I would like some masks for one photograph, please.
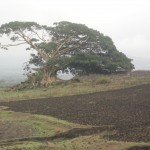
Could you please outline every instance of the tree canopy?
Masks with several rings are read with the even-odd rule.
[[[111,38],[102,34],[98,31],[87,27],[86,25],[73,23],[65,21],[59,22],[50,27],[45,25],[40,25],[34,22],[20,22],[16,21],[5,24],[1,25],[0,30],[0,36],[7,35],[12,42],[7,44],[0,43],[0,48],[7,49],[12,46],[17,46],[25,44],[27,46],[25,50],[29,50],[33,49],[37,51],[37,54],[32,54],[27,69],[29,66],[29,64],[33,64],[38,67],[37,72],[38,75],[41,74],[40,84],[48,84],[52,82],[52,78],[56,76],[57,71],[66,69],[67,67],[74,70],[86,73],[114,73],[120,71],[131,71],[134,67],[132,63],[131,64],[131,59],[127,58],[127,56],[117,50]]]

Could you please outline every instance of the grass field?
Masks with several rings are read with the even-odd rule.
[[[139,142],[131,142],[111,141],[104,138],[103,137],[108,134],[114,134],[110,132],[103,132],[100,134],[95,134],[84,136],[79,136],[74,138],[68,137],[59,137],[50,138],[56,135],[58,135],[67,131],[76,128],[86,128],[90,126],[85,126],[68,122],[51,117],[44,116],[40,115],[32,115],[28,113],[24,113],[8,111],[1,107],[0,110],[0,130],[1,128],[0,150],[94,150],[100,150],[98,149],[105,150],[123,150],[128,149],[128,148],[137,146],[138,147],[143,147],[149,145],[150,143]],[[10,127],[12,128],[7,129],[3,129],[5,128],[1,126],[4,124],[6,128]],[[4,132],[6,133],[1,133]]]
[[[37,89],[32,89],[17,91],[8,91],[5,89],[0,89],[0,102],[5,102],[7,106],[0,104],[0,150],[150,150],[150,143],[145,140],[138,141],[128,140],[113,140],[107,137],[114,135],[119,131],[115,130],[104,130],[100,132],[95,132],[90,135],[91,128],[96,127],[97,129],[97,125],[84,124],[84,125],[72,120],[68,119],[63,120],[62,118],[57,117],[53,117],[49,114],[41,113],[35,113],[40,107],[46,110],[52,107],[53,112],[60,110],[59,116],[63,115],[65,110],[61,110],[61,106],[64,102],[59,101],[60,108],[52,105],[46,105],[36,102],[40,105],[35,105],[35,103],[29,103],[29,106],[23,104],[24,107],[21,108],[16,100],[23,100],[40,98],[47,97],[59,97],[72,95],[92,93],[101,91],[105,91],[117,89],[121,89],[138,85],[150,83],[150,72],[137,72],[130,75],[122,75],[100,76],[94,75],[92,76],[80,77],[78,82],[75,81],[59,82],[47,88]],[[13,101],[16,101],[17,107],[19,107],[18,111],[11,109],[11,102],[13,105]],[[76,113],[72,114],[71,108],[67,116],[77,116],[77,113],[80,112],[80,107],[74,106],[79,109]],[[89,101],[89,106],[94,110],[95,108],[91,106],[95,105],[93,98],[92,101]],[[149,131],[150,124],[146,124],[146,131]],[[126,99],[126,95],[130,94],[126,94],[121,96],[118,98]],[[78,113],[80,119],[84,118],[84,115]],[[144,131],[141,124],[139,132]],[[87,107],[87,112],[90,112],[91,109]],[[133,91],[133,96],[132,98],[136,96]],[[86,111],[86,107],[81,109]],[[129,130],[126,134],[131,134]],[[139,106],[143,105],[140,101]],[[98,127],[103,127],[103,125],[99,125]],[[70,105],[74,105],[71,101]],[[83,135],[81,131],[85,131]],[[141,97],[146,97],[143,94]],[[114,111],[110,109],[111,113]],[[122,118],[121,121],[126,120]],[[23,108],[27,110],[25,112]],[[87,106],[86,103],[83,105]],[[70,108],[69,105],[66,107]],[[137,97],[140,97],[138,94]],[[144,105],[146,108],[148,107]]]
[[[124,74],[118,75],[92,75],[81,77],[78,78],[80,82],[72,81],[60,81],[46,88],[26,89],[18,91],[15,91],[2,88],[0,90],[0,101],[4,101],[21,100],[32,99],[48,97],[59,97],[71,95],[84,94],[96,92],[112,90],[116,89],[120,89],[134,86],[144,84],[150,83],[150,72],[148,71],[143,72],[141,71],[137,71],[130,74],[131,75],[127,74],[123,75]]]

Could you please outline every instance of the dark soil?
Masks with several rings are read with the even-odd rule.
[[[144,146],[140,147],[137,146],[133,147],[132,147],[126,150],[150,150],[150,146]]]
[[[150,142],[150,84],[146,84],[148,85],[143,85],[125,89],[112,91],[102,92],[90,94],[82,95],[78,95],[65,97],[49,98],[32,100],[18,101],[6,103],[0,103],[1,106],[8,106],[10,111],[11,110],[20,112],[24,112],[36,114],[48,115],[73,122],[87,125],[100,126],[100,127],[104,125],[106,130],[107,125],[110,132],[110,126],[112,131],[115,130],[114,134],[106,137],[112,140],[127,141],[139,141]],[[98,133],[100,128],[97,128]],[[90,132],[92,134],[91,129]],[[95,128],[94,131],[95,134]]]

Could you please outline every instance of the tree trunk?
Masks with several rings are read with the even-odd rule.
[[[45,87],[46,87],[51,84],[55,82],[56,80],[56,75],[52,74],[48,72],[44,72],[43,77],[41,81],[41,85]]]

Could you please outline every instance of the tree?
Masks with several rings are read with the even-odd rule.
[[[131,59],[127,58],[124,54],[119,52],[116,48],[111,39],[107,36],[105,36],[99,32],[86,26],[82,24],[71,23],[65,21],[56,23],[51,27],[40,25],[34,22],[19,22],[17,21],[4,24],[0,27],[0,36],[7,35],[13,43],[5,44],[1,44],[0,47],[7,50],[10,46],[17,46],[25,44],[27,46],[26,50],[30,50],[33,49],[37,51],[37,55],[32,53],[32,58],[30,59],[29,64],[33,64],[37,66],[36,73],[34,73],[34,76],[38,76],[39,84],[43,85],[47,85],[54,81],[58,70],[63,70],[68,67],[71,69],[79,70],[86,73],[92,73],[115,72],[120,69],[125,70],[132,70],[134,67],[131,62]],[[30,67],[27,65],[27,69]]]

